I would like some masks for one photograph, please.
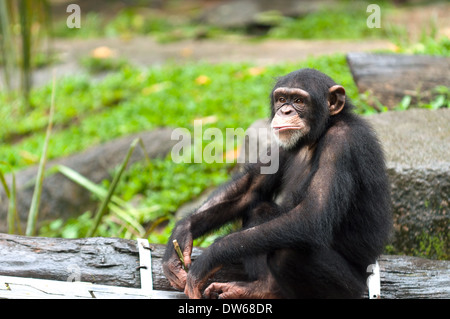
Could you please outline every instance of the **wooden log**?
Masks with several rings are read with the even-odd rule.
[[[389,299],[446,299],[450,298],[450,261],[446,260],[432,260],[416,257],[409,256],[381,255],[379,261],[381,272],[381,292],[382,298]]]
[[[61,281],[67,281],[69,277],[74,275],[74,269],[79,271],[80,276],[79,280],[98,284],[136,288],[140,288],[139,261],[137,242],[133,240],[110,238],[64,239],[56,238],[28,237],[0,234],[0,275],[46,279]],[[394,256],[382,255],[379,260],[381,272],[381,297],[389,299],[398,298],[450,298],[450,261],[438,261],[406,256]],[[162,271],[162,258],[165,249],[164,245],[151,245],[153,284],[154,290],[173,291]],[[245,280],[246,276],[241,264],[235,263],[224,267],[210,280],[221,281]],[[194,248],[193,253],[193,260],[201,254],[202,249]]]
[[[80,239],[69,239],[19,236],[4,234],[0,234],[0,275],[67,281],[72,275],[72,279],[79,272],[80,277],[75,279],[85,282],[125,287],[140,288],[139,255],[136,241],[117,238],[105,238],[99,237]],[[174,290],[165,277],[162,270],[162,259],[166,246],[151,244],[153,286],[154,290]],[[216,281],[245,280],[246,277],[240,264],[230,264],[219,271],[212,280]],[[201,253],[201,249],[194,248],[192,256],[194,260]]]
[[[419,98],[421,102],[429,101],[433,99],[434,95],[433,89],[439,85],[450,86],[450,77],[448,71],[450,68],[450,58],[446,57],[415,55],[360,53],[348,53],[347,57],[347,61],[358,89],[362,93],[368,91],[372,93],[382,104],[391,108],[397,105],[406,94],[412,96],[412,103],[416,103]]]

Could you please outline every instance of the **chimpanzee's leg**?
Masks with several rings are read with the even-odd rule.
[[[269,202],[262,202],[256,207],[252,209],[244,216],[243,223],[243,229],[245,229],[256,226],[260,224],[276,217],[280,214],[279,207],[275,203]],[[267,254],[260,254],[262,255],[251,256],[247,256],[243,261],[244,266],[250,281],[259,280],[266,278],[270,274],[267,264]]]
[[[267,263],[267,253],[253,256],[247,256],[243,261],[244,266],[249,278],[249,282],[241,282],[213,283],[207,287],[204,294],[208,298],[213,298],[236,299],[249,298],[253,299],[258,298],[280,298],[279,289],[275,280],[270,273]],[[243,222],[243,229],[253,227],[278,216],[279,210],[277,205],[269,202],[264,202],[253,208],[245,215]]]
[[[289,249],[285,249],[274,252],[268,255],[268,267],[272,275],[275,279],[281,291],[282,296],[286,298],[361,298],[365,290],[365,282],[367,277],[359,271],[355,269],[338,253],[331,249],[311,251],[306,252]]]

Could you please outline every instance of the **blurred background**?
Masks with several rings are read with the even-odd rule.
[[[221,155],[224,163],[174,163],[170,156],[170,134],[164,133],[164,127],[193,129],[194,120],[203,119],[203,128],[248,128],[252,123],[269,115],[268,95],[276,77],[302,67],[312,67],[323,71],[345,87],[359,114],[366,115],[420,108],[427,109],[449,108],[450,90],[446,82],[433,88],[435,93],[431,99],[413,99],[406,93],[399,103],[386,105],[369,91],[357,88],[346,59],[346,53],[363,51],[409,55],[450,56],[450,4],[446,1],[393,0],[377,1],[380,11],[379,28],[368,26],[368,5],[375,1],[295,0],[126,0],[120,1],[0,0],[0,168],[0,231],[18,234],[76,238],[89,235],[131,238],[145,237],[154,243],[165,243],[176,220],[183,216],[213,189],[226,181],[235,168],[239,145]],[[404,248],[387,247],[387,252],[411,254],[441,259],[448,259],[448,233],[436,238],[423,237],[423,243]],[[225,230],[197,241],[196,245],[207,245]],[[144,141],[135,145],[129,140],[120,139],[139,133]],[[137,155],[127,162],[130,147]],[[80,11],[68,8],[69,4],[78,4]],[[105,147],[123,145],[112,151]]]

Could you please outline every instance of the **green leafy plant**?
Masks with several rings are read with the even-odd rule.
[[[16,184],[16,180],[14,172],[11,174],[11,178],[12,182],[10,187],[8,187],[5,177],[1,169],[0,172],[0,181],[4,189],[9,202],[8,203],[8,211],[7,216],[8,232],[11,234],[22,233],[17,210]],[[4,165],[9,166],[9,164],[5,162],[0,162],[0,164]],[[17,224],[17,231],[16,228],[16,222]]]
[[[411,101],[412,99],[410,95],[405,95],[395,109],[398,110],[406,110],[410,107]]]
[[[395,25],[387,25],[386,29],[388,37],[392,43],[396,45],[395,51],[396,53],[417,54],[421,54],[443,56],[450,56],[450,38],[445,35],[438,35],[437,21],[431,18],[429,24],[423,27],[420,37],[417,42],[411,39],[407,31],[406,27]]]
[[[131,218],[128,215],[124,209],[131,210],[131,207],[125,202],[114,196],[113,195],[124,171],[127,165],[131,155],[138,144],[144,147],[142,141],[138,138],[131,143],[130,147],[111,184],[106,192],[100,187],[91,182],[87,179],[71,169],[64,166],[57,166],[57,170],[69,178],[92,192],[103,199],[95,215],[94,223],[85,236],[91,237],[95,234],[108,208],[114,210],[117,215],[124,220],[136,230],[138,234],[142,235],[144,232],[142,227]]]
[[[38,217],[42,188],[44,177],[45,168],[47,160],[47,152],[53,126],[53,116],[55,108],[55,78],[53,78],[53,86],[52,91],[50,111],[49,118],[49,122],[46,133],[45,138],[44,145],[38,169],[36,182],[28,216],[27,226],[25,235],[29,236],[34,235],[36,230],[36,225]]]
[[[10,90],[14,90],[14,76],[20,78],[21,95],[25,104],[29,109],[30,103],[31,77],[33,66],[37,51],[38,40],[44,36],[51,34],[50,20],[50,8],[47,0],[20,0],[18,1],[0,1],[0,51],[2,54],[0,61],[4,69],[4,78],[5,86]],[[15,32],[19,29],[19,33]]]
[[[173,214],[181,204],[201,194],[206,188],[219,185],[228,179],[228,166],[216,164],[201,165],[195,164],[176,164],[169,158],[136,163],[130,166],[128,170],[123,172],[120,183],[116,183],[115,194],[108,193],[108,188],[111,192],[112,184],[106,181],[99,185],[95,184],[68,167],[57,165],[54,169],[85,188],[102,202],[97,212],[103,211],[101,222],[95,223],[91,213],[87,212],[76,219],[54,221],[41,228],[41,236],[71,236],[82,237],[92,234],[92,229],[97,225],[96,233],[102,236],[112,236],[128,238],[143,238],[150,237],[154,243],[164,243],[168,238],[162,234],[167,232],[166,228],[170,226],[173,219]],[[134,202],[136,197],[140,198],[139,203]],[[109,214],[104,208],[107,204]],[[114,176],[119,176],[117,171]],[[161,228],[164,223],[165,227]]]
[[[446,86],[439,86],[434,89],[434,92],[437,94],[434,99],[427,105],[422,106],[425,108],[438,109],[438,108],[445,107],[450,108],[450,88]]]
[[[87,235],[88,237],[92,237],[95,233],[100,223],[102,218],[106,211],[110,200],[116,188],[121,176],[125,169],[128,163],[130,157],[135,148],[139,141],[139,139],[135,139],[137,140],[133,141],[125,158],[119,169],[118,173],[115,175],[111,185],[108,190],[108,191],[97,212],[95,216],[95,222],[93,226],[89,231]]]
[[[91,73],[97,73],[109,71],[117,71],[129,65],[126,59],[110,57],[106,58],[101,58],[93,57],[89,56],[81,59],[80,64],[84,67]]]
[[[111,210],[114,214],[121,222],[121,224],[125,226],[127,232],[136,236],[143,237],[145,233],[145,231],[141,225],[134,219],[137,210],[128,203],[113,194],[122,173],[131,153],[134,149],[135,145],[131,145],[130,149],[122,165],[118,174],[116,174],[112,186],[107,190],[100,186],[90,181],[75,171],[65,166],[57,166],[56,169],[61,173],[88,190],[97,197],[101,199],[101,203],[98,210],[91,222],[82,223],[79,228],[86,228],[85,231],[77,231],[77,234],[89,237],[93,236],[97,231],[106,212],[107,208]],[[151,212],[159,209],[158,205],[151,207],[147,207],[144,212],[145,213]],[[63,226],[63,222],[61,221],[49,227],[55,231],[59,226]],[[82,219],[86,220],[86,214],[82,217]],[[84,227],[89,223],[89,227]],[[124,237],[129,237],[126,233]],[[71,224],[70,220],[67,225]],[[143,213],[142,211],[138,213]]]
[[[430,236],[428,233],[424,232],[417,237],[418,247],[413,249],[412,254],[416,256],[427,258],[442,260],[448,260],[448,252],[449,254],[448,245],[448,234],[443,234],[440,236]]]
[[[384,28],[374,28],[372,29],[367,27],[367,19],[368,15],[366,12],[367,6],[370,2],[361,1],[353,2],[342,1],[336,4],[325,6],[319,10],[298,18],[285,17],[279,22],[277,26],[270,30],[268,36],[272,38],[288,38],[311,39],[346,39],[377,38],[386,37],[386,33]],[[385,2],[383,9],[388,11],[389,7]]]
[[[395,110],[406,110],[412,107],[431,109],[435,110],[441,108],[446,108],[450,107],[450,88],[443,86],[438,86],[432,90],[433,98],[428,102],[424,102],[421,98],[420,90],[417,93],[417,102],[412,103],[412,97],[409,95],[404,96],[403,98],[395,108]]]

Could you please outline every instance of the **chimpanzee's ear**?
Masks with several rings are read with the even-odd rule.
[[[339,113],[343,108],[345,104],[345,88],[339,85],[335,85],[331,87],[330,86],[329,92],[328,103],[329,107],[330,115],[335,115]]]

